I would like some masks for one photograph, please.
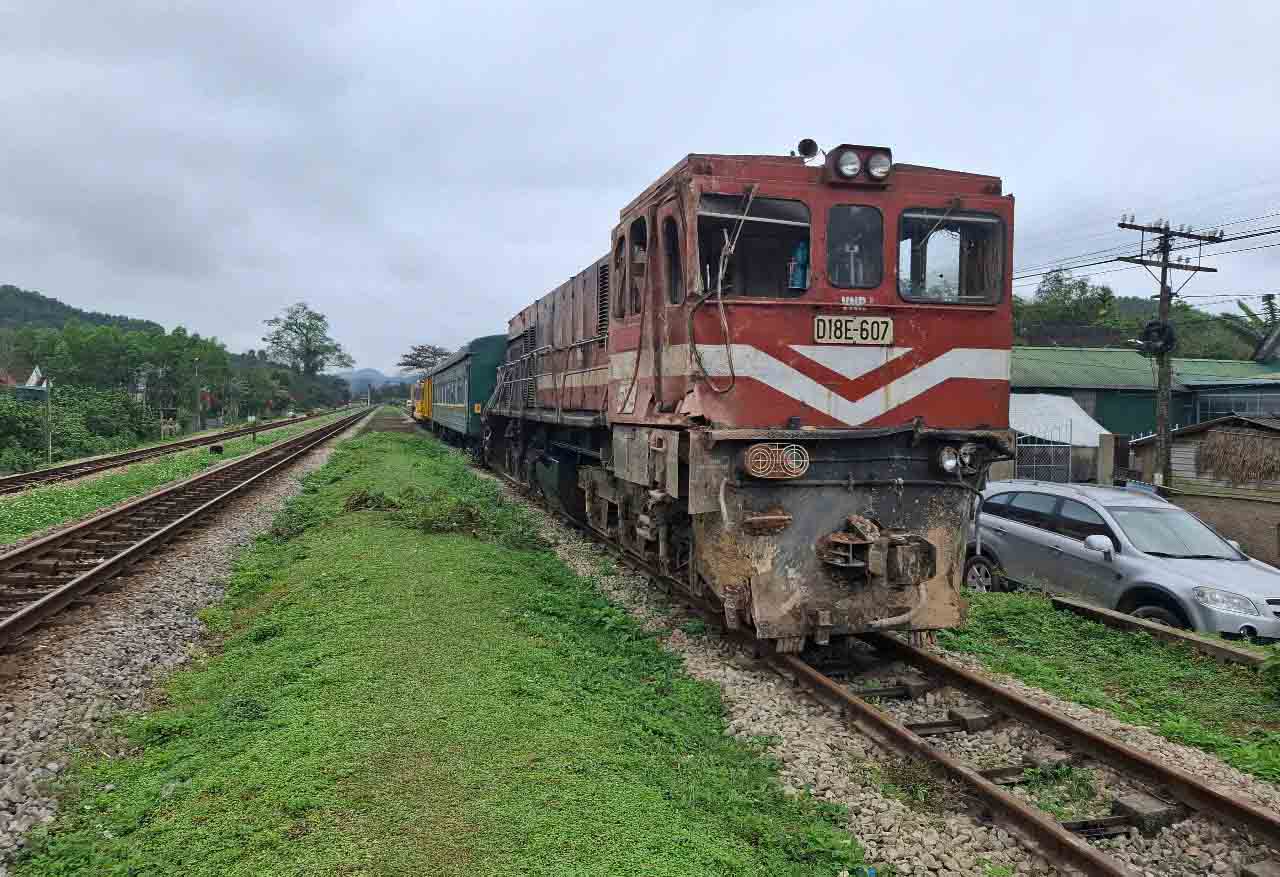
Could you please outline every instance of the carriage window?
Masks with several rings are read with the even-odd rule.
[[[801,201],[759,197],[753,198],[747,211],[748,194],[705,194],[701,196],[698,207],[699,277],[705,291],[715,291],[720,281],[721,258],[727,235],[732,238],[742,220],[742,228],[736,248],[724,268],[723,293],[731,296],[791,297],[803,295],[808,286],[810,258],[809,208]]]
[[[666,257],[666,281],[669,303],[674,304],[679,304],[684,301],[684,281],[681,254],[681,244],[678,231],[678,225],[673,218],[669,217],[663,221],[663,244]]]
[[[1004,225],[998,217],[984,214],[960,213],[951,210],[913,209],[902,213],[899,237],[898,283],[901,296],[910,300],[965,304],[991,304],[1000,299],[1003,282],[1003,257]]]
[[[880,284],[883,271],[883,221],[879,210],[872,207],[853,205],[839,205],[831,208],[828,218],[827,244],[829,281],[834,286],[844,288],[870,288]]]

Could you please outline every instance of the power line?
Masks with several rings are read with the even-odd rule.
[[[1015,269],[1015,273],[1025,272],[1037,268],[1044,268],[1057,264],[1128,249],[1131,244],[1125,243],[1068,257],[1062,257]],[[1206,224],[1197,226],[1198,229],[1219,228],[1280,216],[1280,211],[1255,216]],[[1236,236],[1228,239],[1241,239]]]
[[[1226,299],[1237,298],[1246,298],[1261,297],[1280,294],[1280,290],[1274,290],[1272,291],[1248,292],[1226,292],[1191,294],[1185,294],[1178,297],[1183,298],[1190,298],[1194,299],[1205,298],[1222,298]]]
[[[1059,271],[1072,271],[1083,268],[1113,263],[1118,259],[1111,258],[1099,260],[1079,265],[1069,266],[1031,273],[1015,274],[1013,281],[1024,280],[1035,277],[1039,277]],[[1280,233],[1280,225],[1263,230],[1257,230],[1223,238],[1208,246]],[[1206,258],[1272,247],[1280,244],[1269,244],[1254,247],[1203,253],[1201,257]],[[1203,249],[1206,243],[1181,245],[1171,248],[1171,252],[1192,249]],[[1094,274],[1113,273],[1110,271],[1094,272]],[[1127,268],[1113,270],[1133,270]]]
[[[1185,198],[1172,202],[1167,202],[1161,207],[1142,207],[1124,208],[1126,212],[1131,212],[1149,215],[1158,212],[1170,212],[1175,208],[1190,202],[1196,202],[1199,207],[1228,203],[1237,204],[1248,203],[1240,200],[1230,201],[1226,196],[1248,189],[1265,189],[1280,185],[1280,178],[1269,178],[1241,184],[1233,188],[1223,189],[1208,194],[1220,196],[1214,200],[1205,202],[1203,195],[1190,195]],[[1114,209],[1083,216],[1079,222],[1074,221],[1053,227],[1043,232],[1033,232],[1026,237],[1031,240],[1046,238],[1058,238],[1060,242],[1067,241],[1095,239],[1115,232],[1110,230],[1063,239],[1059,237],[1060,230],[1091,225],[1096,221],[1103,221],[1115,215],[1119,210]]]

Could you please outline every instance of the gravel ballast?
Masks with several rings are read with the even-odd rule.
[[[22,835],[33,826],[53,819],[56,805],[52,791],[71,751],[81,746],[110,755],[112,741],[102,733],[103,721],[117,714],[145,708],[149,686],[200,651],[204,627],[196,613],[223,596],[223,588],[236,554],[269,526],[287,499],[301,490],[300,479],[327,461],[333,440],[234,500],[155,556],[131,568],[99,591],[94,605],[68,609],[55,619],[55,624],[31,632],[0,659],[0,856],[8,856],[22,845]]]
[[[33,632],[15,653],[0,657],[0,856],[14,852],[28,828],[54,818],[53,788],[71,750],[82,746],[112,754],[113,739],[101,732],[104,718],[146,707],[149,686],[200,651],[204,629],[196,613],[220,598],[236,552],[269,526],[284,501],[299,490],[299,478],[327,460],[332,442],[232,503],[161,555],[134,568],[92,607],[66,611],[63,624]],[[697,633],[688,616],[643,574],[616,566],[609,552],[512,490],[512,496],[537,514],[540,529],[562,560],[581,575],[594,577],[605,595],[663,636],[667,648],[682,657],[691,676],[717,685],[722,692],[729,732],[744,740],[767,745],[787,790],[848,806],[849,828],[865,846],[867,862],[891,864],[902,875],[1065,874],[1031,852],[1002,827],[971,818],[948,796],[926,802],[907,801],[891,786],[902,763],[847,727],[839,717],[760,663],[736,642]],[[1100,844],[1144,875],[1239,874],[1242,865],[1268,857],[1266,850],[1208,819],[1193,816],[1149,839],[1135,835]],[[1280,808],[1280,792],[1271,784],[1241,774],[1210,755],[1178,745],[1098,711],[1066,702],[1002,677],[1000,683],[1105,732],[1173,761],[1184,769],[1273,808]],[[969,759],[1006,763],[1052,742],[1017,725],[942,740],[941,744]],[[948,707],[972,702],[944,688],[919,701],[885,701],[880,705],[906,720],[943,718]],[[892,680],[902,667],[860,679],[859,685]],[[1101,771],[1104,786],[1122,786],[1123,779]],[[950,659],[982,673],[974,661],[949,654]],[[369,419],[355,429],[375,427]]]
[[[770,740],[769,753],[779,761],[780,780],[795,794],[807,788],[815,797],[849,807],[849,828],[863,843],[867,861],[893,864],[897,874],[945,877],[987,873],[986,868],[1007,868],[1018,874],[1057,874],[1051,865],[1028,851],[1002,827],[982,824],[958,812],[927,812],[910,808],[867,777],[882,775],[887,756],[865,737],[848,729],[833,713],[754,660],[737,643],[713,637],[688,634],[679,627],[683,619],[679,606],[669,606],[663,593],[642,574],[623,569],[613,574],[601,574],[602,565],[612,555],[512,490],[512,495],[538,514],[544,537],[553,544],[558,555],[579,574],[596,577],[603,594],[641,619],[648,630],[667,630],[666,647],[683,657],[688,673],[697,678],[720,686],[730,732],[747,741]]]

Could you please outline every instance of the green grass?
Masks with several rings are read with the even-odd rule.
[[[503,501],[497,485],[466,470],[462,458],[428,438],[378,432],[342,444],[280,517],[273,534],[260,540],[238,561],[226,603],[204,613],[213,628],[228,634],[220,653],[170,679],[163,710],[127,723],[124,731],[139,750],[125,758],[84,762],[74,769],[58,823],[14,869],[17,875],[572,875],[834,875],[846,867],[858,874],[860,851],[839,808],[785,795],[761,749],[726,736],[718,690],[685,676],[677,658],[527,535],[535,528],[522,510]]]
[[[865,784],[879,788],[882,793],[901,802],[914,811],[940,814],[971,809],[972,802],[963,787],[939,773],[927,761],[892,755],[881,759],[857,764]]]
[[[251,435],[223,442],[223,455],[214,455],[205,447],[179,452],[132,465],[123,471],[72,484],[55,484],[37,488],[0,499],[0,546],[7,545],[38,531],[69,521],[84,518],[105,507],[151,491],[168,483],[192,476],[209,467],[293,436],[343,416],[337,414],[258,434],[256,446]]]
[[[682,631],[689,636],[705,636],[708,632],[708,625],[702,618],[694,618],[685,622],[680,626]]]
[[[1099,792],[1095,771],[1068,764],[1060,764],[1052,767],[1030,768],[1024,772],[1022,786],[1029,794],[1033,802],[1042,810],[1061,820],[1071,820],[1105,815],[1105,811],[1099,812],[1099,805],[1105,804]]]
[[[1127,633],[1052,608],[1049,600],[1037,594],[973,594],[966,628],[940,634],[939,640],[948,650],[976,655],[990,670],[1011,675],[1068,700],[1106,710],[1123,721],[1144,725],[1166,738],[1211,752],[1243,771],[1280,782],[1280,699],[1262,674],[1252,668],[1218,662],[1187,647],[1157,640],[1145,634]]]

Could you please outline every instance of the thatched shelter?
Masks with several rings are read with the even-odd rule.
[[[1280,567],[1280,418],[1231,415],[1174,430],[1172,451],[1173,477],[1168,499],[1199,517],[1224,536],[1241,542],[1248,555]],[[1152,435],[1130,443],[1136,465],[1150,482],[1154,473],[1156,443]]]
[[[1197,475],[1222,480],[1232,485],[1243,485],[1280,481],[1280,433],[1256,428],[1223,427],[1210,428],[1201,440],[1196,458]]]
[[[1280,493],[1280,418],[1231,415],[1173,430],[1172,458],[1175,489],[1236,495],[1242,492],[1262,491],[1271,494]],[[1136,466],[1143,472],[1145,480],[1150,481],[1155,471],[1155,436],[1147,436],[1130,442]]]

